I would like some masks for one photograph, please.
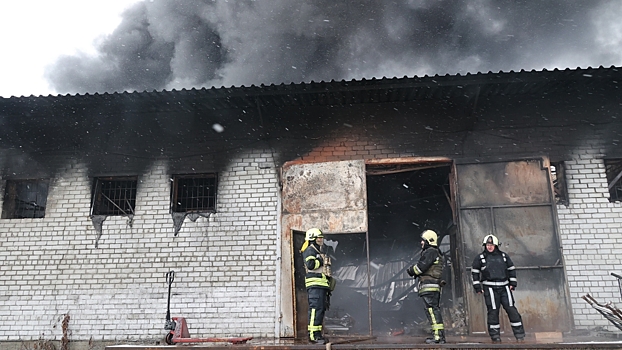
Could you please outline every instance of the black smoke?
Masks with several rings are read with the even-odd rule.
[[[616,0],[551,0],[547,1],[487,0],[421,0],[399,1],[271,0],[253,1],[153,0],[138,3],[124,13],[121,25],[99,43],[97,57],[83,55],[62,57],[47,69],[47,78],[58,93],[82,93],[132,91],[290,83],[330,80],[474,73],[478,72],[608,66],[619,66],[622,60],[622,38],[618,24],[622,8]]]

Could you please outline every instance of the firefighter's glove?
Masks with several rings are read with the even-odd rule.
[[[516,288],[516,286],[510,285],[510,287],[509,287],[511,291],[514,291]]]
[[[475,285],[474,288],[476,293],[481,293],[482,291],[482,286],[478,284],[479,285]]]
[[[416,276],[414,269],[414,266],[409,267],[406,271],[407,272],[409,276],[414,277]]]

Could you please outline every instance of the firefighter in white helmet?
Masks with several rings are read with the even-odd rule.
[[[419,279],[418,284],[418,292],[424,303],[426,310],[426,315],[431,325],[432,331],[432,337],[424,341],[429,344],[446,342],[444,330],[444,327],[440,305],[441,288],[444,283],[441,279],[444,262],[443,256],[438,248],[438,237],[435,231],[431,230],[425,230],[421,235],[421,243],[422,249],[421,256],[417,263],[407,269],[407,273],[412,277]]]
[[[327,275],[330,259],[325,253],[324,238],[322,231],[317,228],[312,228],[306,231],[305,237],[305,241],[301,249],[306,272],[305,277],[305,283],[307,291],[309,308],[308,315],[308,327],[309,339],[312,343],[323,344],[327,342],[322,333],[323,321],[325,312],[328,308],[329,303],[328,299],[331,291],[331,277]]]
[[[473,284],[476,294],[484,293],[487,310],[487,316],[488,332],[493,342],[497,343],[501,342],[499,316],[500,306],[503,306],[508,316],[513,333],[518,342],[524,342],[525,333],[522,318],[516,307],[513,292],[517,286],[516,269],[509,255],[499,249],[500,242],[496,236],[489,234],[484,237],[482,244],[485,247],[482,253],[475,257],[472,266],[472,274]]]

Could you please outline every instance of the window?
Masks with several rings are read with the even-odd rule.
[[[550,168],[553,185],[555,200],[556,204],[568,205],[569,203],[567,189],[565,174],[565,168],[563,162],[551,162]]]
[[[114,177],[102,178],[94,178],[91,214],[94,215],[124,216],[133,215],[136,203],[137,185],[137,177]]]
[[[7,180],[6,185],[3,205],[2,218],[5,219],[28,218],[44,218],[48,192],[49,180]]]
[[[610,202],[617,202],[622,201],[622,159],[605,159],[605,165],[608,188],[610,195]]]
[[[177,175],[173,177],[173,182],[171,198],[171,208],[172,212],[216,212],[216,198],[217,178],[216,174],[202,174],[200,175]]]

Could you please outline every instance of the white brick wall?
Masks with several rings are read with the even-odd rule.
[[[95,249],[97,234],[89,217],[91,184],[86,167],[80,164],[69,164],[63,173],[51,181],[45,218],[0,220],[0,279],[0,341],[34,340],[40,338],[61,340],[62,332],[61,324],[65,314],[72,316],[69,325],[72,340],[127,340],[162,339],[166,333],[164,329],[168,291],[165,275],[168,270],[175,270],[176,276],[172,287],[171,316],[185,316],[192,337],[239,336],[274,337],[277,319],[276,256],[278,185],[275,167],[264,169],[263,163],[272,163],[272,156],[268,152],[247,154],[232,162],[227,170],[219,173],[217,212],[208,218],[198,218],[194,223],[187,217],[176,238],[172,218],[169,212],[170,180],[166,164],[157,162],[146,174],[140,174],[135,217],[130,226],[126,217],[108,217],[103,224],[103,233]]]
[[[91,182],[86,167],[80,164],[71,164],[51,182],[45,219],[0,219],[0,341],[34,340],[41,337],[59,340],[62,335],[61,323],[65,314],[70,314],[71,340],[129,340],[162,339],[165,333],[164,326],[168,289],[164,274],[171,269],[176,271],[171,304],[171,316],[185,316],[192,336],[240,336],[273,337],[278,334],[278,289],[277,253],[278,183],[274,167],[264,168],[273,161],[269,153],[255,152],[239,157],[224,171],[219,173],[218,212],[208,218],[186,219],[176,238],[169,209],[170,177],[165,163],[157,163],[139,177],[136,214],[130,227],[127,217],[108,217],[103,225],[103,233],[96,248],[97,235],[89,217]],[[609,272],[622,273],[622,204],[609,202],[604,166],[601,154],[585,153],[565,163],[570,204],[558,206],[561,239],[575,324],[577,328],[593,328],[599,326],[617,330],[580,297],[589,293],[601,302],[611,301],[622,306],[622,301],[616,280]]]
[[[577,155],[573,160],[565,162],[569,201],[569,206],[559,205],[557,208],[559,219],[561,239],[575,324],[576,328],[586,328],[605,327],[613,331],[618,330],[586,302],[580,297],[588,293],[601,303],[612,302],[622,309],[622,299],[616,278],[610,275],[612,271],[622,276],[622,205],[618,203],[610,203],[604,164],[601,155],[587,152]]]

